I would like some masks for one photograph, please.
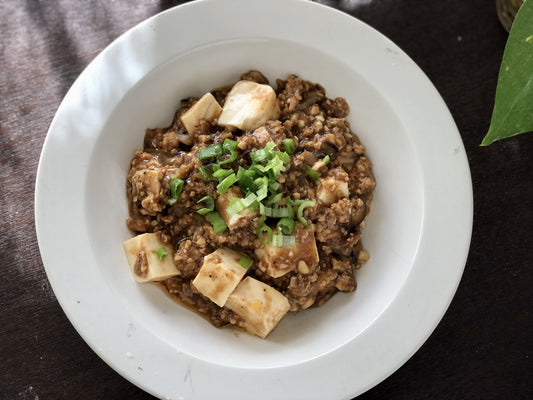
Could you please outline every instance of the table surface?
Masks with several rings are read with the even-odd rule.
[[[415,355],[391,376],[363,395],[359,399],[533,399],[531,351],[533,335],[530,312],[531,306],[533,250],[533,134],[520,135],[486,147],[479,147],[490,121],[499,66],[507,37],[496,16],[494,0],[402,0],[340,0],[322,2],[351,14],[382,32],[408,53],[430,78],[448,105],[461,133],[471,168],[474,196],[474,222],[471,246],[463,277],[453,301],[438,327]],[[119,35],[143,20],[180,2],[160,0],[132,2],[126,0],[77,2],[64,0],[34,1],[4,0],[0,3],[0,211],[0,258],[2,270],[0,281],[0,399],[148,399],[152,398],[113,371],[82,340],[63,313],[48,282],[39,253],[34,225],[33,197],[38,161],[47,130],[63,96],[88,63]]]

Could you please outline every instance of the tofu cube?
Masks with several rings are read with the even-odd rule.
[[[270,286],[251,277],[246,277],[237,287],[229,297],[226,303],[226,307],[233,311],[243,319],[243,327],[249,332],[262,338],[265,338],[285,315],[290,307],[289,303],[286,297],[278,291]]]
[[[347,173],[341,168],[336,168],[328,172],[327,176],[318,179],[317,197],[320,202],[325,205],[330,205],[340,200],[340,199],[349,197],[349,191],[348,184],[349,178]]]
[[[309,227],[307,228],[297,224],[293,234],[295,237],[295,246],[292,247],[288,246],[283,247],[275,246],[270,243],[266,244],[254,251],[259,260],[258,268],[271,277],[276,278],[280,277],[291,271],[298,269],[304,273],[308,273],[318,265],[319,257],[313,230]]]
[[[180,117],[181,121],[186,128],[187,132],[192,133],[199,124],[202,119],[209,122],[218,117],[222,111],[222,109],[212,94],[208,92],[201,97],[195,104]]]
[[[269,120],[275,120],[279,118],[280,110],[275,91],[270,86],[250,81],[239,81],[233,87],[227,96],[221,113],[217,123],[222,126],[230,125],[246,131],[255,129],[262,125]]]
[[[230,204],[231,198],[243,198],[243,194],[241,190],[237,187],[233,186],[225,193],[217,198],[216,204],[216,208],[222,218],[230,230],[246,225],[252,219],[256,217],[258,213],[249,209],[245,208],[241,212],[230,217],[226,211]]]
[[[229,296],[241,281],[247,270],[240,265],[239,260],[243,257],[247,257],[242,253],[225,248],[221,248],[210,254],[204,257],[204,261],[202,266],[192,283],[198,290],[201,293],[220,307],[224,306]]]
[[[130,268],[134,278],[138,282],[150,282],[161,281],[180,274],[173,260],[173,249],[169,246],[162,243],[156,233],[145,233],[134,237],[124,242],[123,245]],[[158,249],[165,248],[166,255],[160,258],[157,255]],[[165,252],[160,250],[160,253]]]

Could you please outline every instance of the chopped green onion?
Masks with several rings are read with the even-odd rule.
[[[233,174],[233,170],[220,168],[213,173],[212,176],[218,180],[219,182],[223,180],[228,176],[232,174]]]
[[[272,192],[277,192],[281,186],[279,182],[274,181],[274,182],[269,183],[269,190]]]
[[[198,153],[198,159],[202,161],[205,160],[218,157],[222,154],[222,146],[219,144],[214,144],[207,147],[201,149]]]
[[[259,163],[269,158],[269,152],[266,151],[266,149],[260,149],[250,153],[250,156],[253,162],[255,163]]]
[[[284,164],[289,165],[290,163],[290,157],[288,153],[279,151],[273,151],[272,153],[274,157],[278,157]]]
[[[272,237],[272,245],[278,247],[294,247],[295,245],[295,238],[294,236],[290,236],[278,234],[274,234]]]
[[[258,200],[257,196],[253,193],[249,193],[245,198],[241,200],[243,206],[247,208],[251,206],[256,202],[258,201]]]
[[[294,214],[293,213],[292,207],[277,207],[273,208],[265,206],[263,203],[260,203],[260,214],[265,216],[267,217],[280,218],[284,218],[288,217],[292,218]]]
[[[283,143],[286,154],[287,153],[290,155],[294,154],[295,150],[296,150],[294,140],[289,138],[283,140]]]
[[[205,216],[208,221],[212,224],[213,228],[215,234],[221,233],[227,229],[227,225],[218,212],[214,211],[211,212],[206,214]]]
[[[295,225],[294,219],[285,217],[280,219],[277,224],[277,230],[282,234],[289,235],[293,232]]]
[[[285,203],[286,201],[287,205],[294,206],[299,205],[304,202],[307,200],[300,200],[302,199],[296,200],[291,199],[289,196],[286,196],[285,199]]]
[[[329,165],[330,161],[330,156],[328,155],[326,155],[323,160],[323,161],[326,166]]]
[[[212,180],[213,178],[213,173],[220,168],[218,165],[214,164],[210,164],[206,165],[203,165],[199,167],[199,171],[204,179],[207,180]]]
[[[245,207],[242,199],[235,197],[234,197],[230,199],[230,203],[228,208],[226,210],[227,215],[230,217],[240,213]]]
[[[224,178],[217,186],[217,191],[221,194],[222,194],[226,193],[233,184],[237,182],[237,179],[234,173],[231,173],[231,174]]]
[[[266,244],[270,242],[272,239],[273,234],[271,228],[267,225],[263,223],[258,225],[257,231],[256,233],[259,239],[262,244]],[[267,234],[268,238],[267,240],[264,240],[264,234]]]
[[[311,178],[314,180],[316,180],[322,175],[317,171],[313,170],[311,167],[307,167],[306,170],[306,174]]]
[[[160,260],[161,260],[168,255],[168,252],[166,248],[164,247],[160,247],[156,252],[156,257]]]
[[[297,218],[301,224],[302,223],[305,227],[306,226],[308,225],[308,221],[304,218],[303,217],[303,212],[306,208],[315,206],[315,201],[310,200],[306,200],[299,205],[297,211]]]
[[[239,259],[238,263],[245,269],[248,269],[251,265],[253,261],[249,257],[245,256],[243,256]]]
[[[232,150],[230,155],[231,156],[226,159],[222,161],[219,162],[219,165],[223,165],[228,164],[233,162],[237,159],[238,155],[238,154],[236,151]]]
[[[200,199],[197,203],[204,203],[207,208],[215,209],[214,208],[214,200],[212,196],[207,195]]]
[[[236,150],[237,146],[238,146],[238,142],[234,140],[230,139],[225,139],[222,145],[223,152],[226,153],[230,153]]]
[[[283,194],[281,193],[276,193],[272,195],[269,198],[264,201],[264,205],[267,206],[271,206],[276,204],[280,201],[283,196]]]
[[[171,205],[177,202],[181,193],[183,189],[184,183],[184,181],[176,177],[171,180],[170,185],[170,189],[171,193],[170,195],[170,199],[167,200],[167,203]]]
[[[204,203],[206,207],[201,209],[197,210],[197,214],[204,215],[214,210],[214,199],[210,196],[205,196],[196,203]]]

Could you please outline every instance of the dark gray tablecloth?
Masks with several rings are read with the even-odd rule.
[[[498,23],[493,0],[376,0],[372,1],[340,0],[325,3],[348,12],[381,31],[406,51],[427,74],[445,99],[456,121],[466,147],[473,178],[475,209],[472,243],[463,279],[451,306],[440,324],[422,348],[399,371],[359,398],[366,399],[533,399],[531,350],[533,333],[531,324],[533,247],[533,134],[523,135],[483,148],[479,144],[489,125],[498,70],[507,34]],[[147,399],[151,397],[122,378],[95,355],[76,332],[63,313],[48,283],[37,246],[34,224],[33,200],[38,159],[48,127],[63,96],[86,65],[115,38],[142,20],[178,3],[171,1],[61,1],[1,0],[0,5],[0,255],[0,399]]]

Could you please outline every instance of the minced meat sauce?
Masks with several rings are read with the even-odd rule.
[[[370,256],[361,246],[361,237],[365,218],[369,212],[375,183],[370,162],[364,148],[346,120],[350,108],[343,98],[328,99],[322,86],[291,75],[285,80],[277,79],[275,93],[279,107],[279,119],[268,121],[252,130],[242,130],[229,125],[219,126],[216,119],[209,121],[201,120],[192,133],[187,131],[180,117],[199,100],[191,97],[182,101],[171,125],[166,128],[147,129],[142,150],[135,153],[127,178],[127,195],[129,207],[128,227],[136,233],[157,233],[160,241],[173,250],[172,259],[180,274],[158,282],[182,303],[207,316],[215,326],[241,325],[241,317],[226,307],[220,307],[198,291],[192,282],[198,273],[205,257],[220,248],[232,249],[247,255],[252,262],[246,274],[273,287],[287,298],[291,312],[295,313],[313,306],[320,306],[338,291],[349,292],[356,290],[355,272]],[[261,220],[258,214],[251,213],[223,232],[214,233],[213,224],[196,212],[206,206],[198,201],[208,195],[216,201],[220,198],[216,180],[209,180],[198,170],[205,163],[197,157],[200,150],[216,143],[223,143],[226,138],[237,141],[237,158],[223,167],[234,171],[251,165],[250,153],[263,148],[271,141],[282,151],[284,139],[292,139],[295,149],[290,156],[290,166],[275,179],[280,183],[278,191],[293,200],[312,200],[315,204],[303,210],[303,216],[309,223],[305,226],[296,220],[293,236],[300,241],[315,241],[318,258],[305,252],[291,265],[292,256],[284,260],[281,254],[275,273],[261,263],[261,250],[265,245],[258,237],[257,228]],[[169,205],[173,176],[183,180],[184,184],[178,200]],[[241,80],[267,84],[267,79],[256,70],[241,75]],[[210,91],[218,103],[223,107],[230,87]]]

